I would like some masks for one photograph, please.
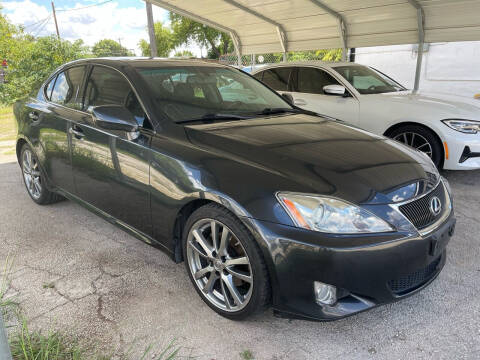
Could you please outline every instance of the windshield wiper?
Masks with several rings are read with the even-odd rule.
[[[303,111],[298,109],[290,108],[265,108],[258,114],[263,115],[268,115],[286,113],[302,113]]]
[[[239,120],[243,120],[251,118],[251,117],[244,116],[232,114],[211,113],[213,114],[206,114],[201,117],[197,118],[181,120],[175,122],[178,123],[199,122],[218,121]]]

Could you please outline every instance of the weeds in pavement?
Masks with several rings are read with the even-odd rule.
[[[254,360],[254,358],[253,353],[249,350],[245,350],[239,354],[242,360]]]
[[[12,335],[10,341],[10,345],[12,356],[14,360],[82,360],[84,352],[77,344],[69,342],[57,332],[49,332],[46,336],[38,332],[32,332],[28,327],[26,319],[22,317],[20,325],[20,330]]]
[[[13,264],[13,259],[11,255],[7,255],[2,271],[0,282],[0,307],[1,311],[5,314],[8,310],[16,305],[13,297],[7,295],[10,285],[10,277],[11,271]]]
[[[8,255],[6,259],[2,270],[0,282],[0,309],[4,314],[9,310],[15,309],[14,313],[18,324],[17,328],[10,331],[9,338],[11,352],[14,360],[85,360],[89,359],[102,360],[110,360],[116,357],[113,355],[98,355],[88,350],[77,341],[67,337],[56,331],[50,331],[46,333],[39,331],[32,331],[29,327],[26,318],[21,314],[20,309],[16,309],[17,304],[12,297],[7,295],[11,283],[10,276],[13,264],[13,257]],[[153,345],[149,345],[145,350],[140,360],[172,360],[177,359],[180,348],[173,339],[157,356]],[[53,288],[54,284],[50,282],[42,284],[42,288]]]
[[[141,360],[146,360],[148,355],[149,357],[147,358],[151,358],[155,360],[173,360],[177,358],[177,355],[180,349],[179,347],[176,347],[175,340],[172,340],[164,350],[158,355],[150,356],[150,355],[153,350],[153,345],[149,345],[146,349],[143,355],[140,359]]]

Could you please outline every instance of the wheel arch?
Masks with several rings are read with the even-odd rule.
[[[416,126],[421,127],[431,132],[437,140],[439,142],[442,153],[441,160],[441,167],[443,167],[443,164],[445,160],[445,152],[444,145],[442,140],[435,130],[425,124],[413,121],[406,121],[398,123],[397,123],[389,127],[383,134],[384,136],[389,137],[391,133],[395,130],[405,126]]]
[[[23,138],[19,138],[17,141],[16,146],[16,154],[18,163],[20,164],[21,151],[24,144],[28,144],[27,140]]]

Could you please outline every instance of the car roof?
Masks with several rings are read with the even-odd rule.
[[[162,58],[140,57],[102,57],[98,58],[90,58],[75,60],[63,65],[66,66],[85,64],[102,64],[114,67],[127,66],[131,66],[137,68],[161,67],[184,66],[199,66],[222,67],[230,67],[227,65],[202,59],[188,58]]]
[[[265,67],[257,68],[253,68],[252,74],[272,68],[284,67],[309,66],[316,66],[326,68],[333,68],[339,66],[365,66],[357,63],[347,62],[335,62],[313,61],[297,61],[295,62],[286,62],[270,64],[261,64]]]

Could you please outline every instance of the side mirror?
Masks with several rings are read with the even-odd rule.
[[[341,96],[345,95],[346,91],[345,87],[340,85],[327,85],[323,87],[323,89],[324,93],[328,95],[334,95]]]
[[[138,130],[138,124],[133,114],[129,110],[122,106],[112,105],[105,105],[103,106],[98,106],[93,108],[92,112],[95,123],[100,127],[104,129],[111,130],[117,130],[129,132],[134,132]]]
[[[285,100],[290,104],[293,104],[294,103],[294,99],[293,99],[292,95],[291,95],[287,93],[282,93],[281,95],[284,99]]]

